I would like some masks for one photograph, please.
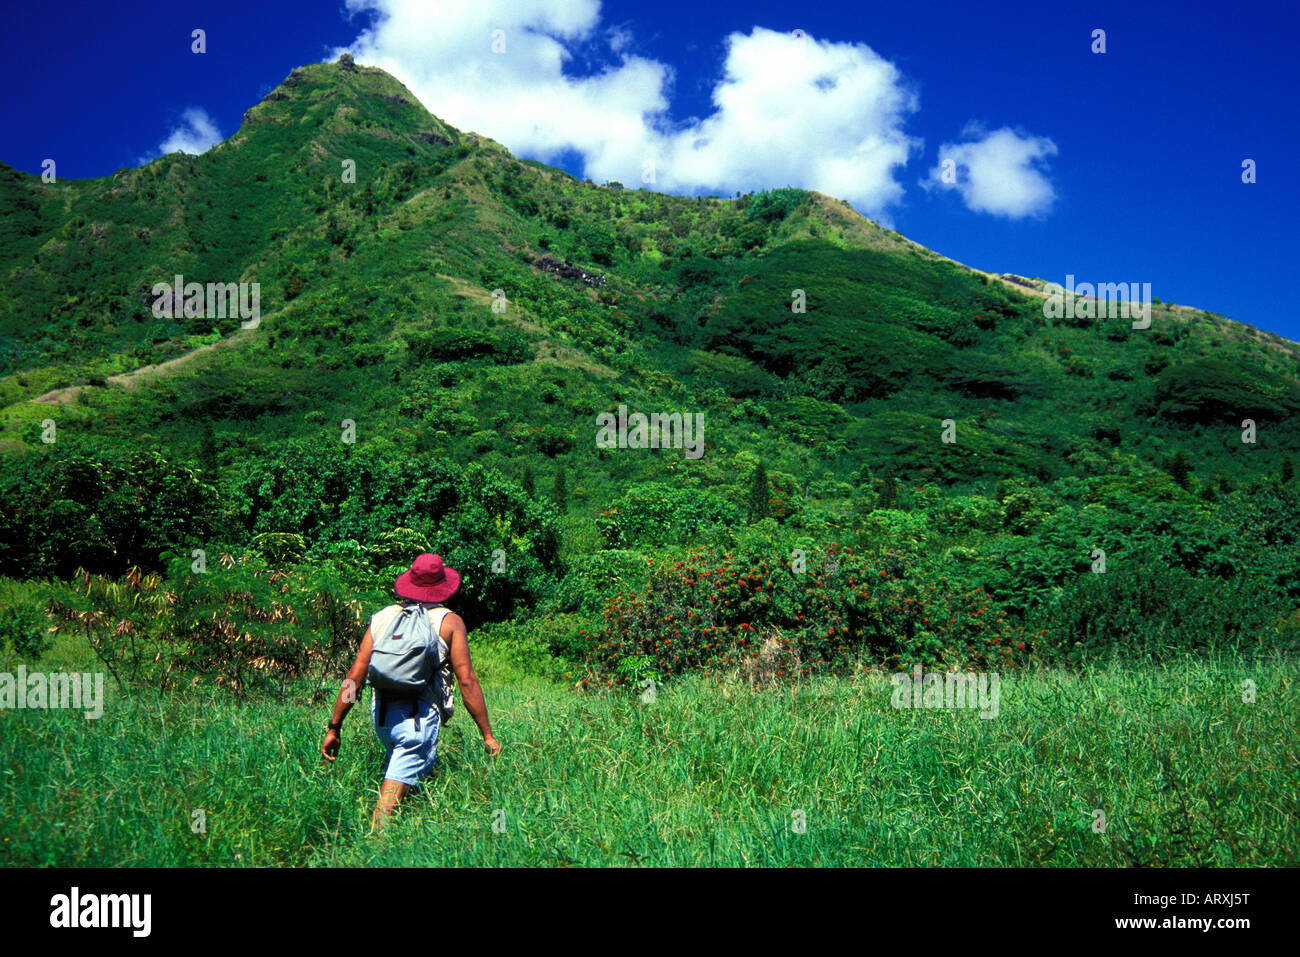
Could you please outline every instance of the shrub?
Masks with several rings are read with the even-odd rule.
[[[833,544],[808,557],[804,574],[796,574],[789,565],[773,564],[762,550],[746,555],[697,549],[682,560],[654,564],[644,590],[618,592],[606,607],[604,628],[592,637],[585,684],[629,688],[633,683],[622,666],[626,659],[647,655],[655,672],[667,677],[693,670],[742,668],[756,656],[800,661],[791,673],[777,665],[777,676],[791,679],[818,672],[845,672],[863,661],[889,669],[915,665],[1010,669],[1028,658],[1023,633],[1012,627],[982,591],[956,588],[930,573],[904,553],[883,548],[866,554]]]
[[[1131,553],[1122,561],[1114,561],[1106,573],[1085,573],[1043,613],[1042,645],[1046,653],[1074,665],[1113,657],[1128,663],[1166,660],[1190,653],[1282,650],[1294,654],[1294,646],[1283,650],[1278,626],[1287,607],[1268,584],[1243,575],[1227,581],[1208,577],[1198,577],[1152,553]]]
[[[530,446],[550,458],[571,451],[575,444],[575,440],[572,431],[549,425],[533,426],[529,425],[509,429],[504,436],[514,444]]]
[[[770,471],[767,476],[769,491],[768,514],[780,521],[790,520],[799,513],[803,506],[803,499],[799,481],[794,475],[778,471]]]
[[[382,593],[376,588],[358,590],[358,584],[327,568],[274,569],[253,552],[236,557],[226,553],[203,574],[192,574],[188,558],[174,558],[165,575],[146,573],[135,567],[119,580],[83,573],[70,600],[52,599],[47,606],[58,627],[82,635],[121,687],[138,684],[165,690],[202,682],[228,689],[238,696],[261,690],[274,690],[283,699],[288,678],[314,678],[317,694],[323,694],[324,680],[346,668],[363,628],[362,598],[378,601]]]
[[[276,454],[244,465],[245,475],[235,484],[240,520],[250,537],[294,528],[309,550],[323,542],[355,540],[381,549],[377,560],[408,562],[420,551],[435,550],[466,576],[456,607],[478,622],[512,617],[517,605],[537,603],[553,588],[553,576],[559,569],[559,540],[552,506],[526,497],[517,484],[475,462],[462,468],[442,459],[392,454],[391,449],[374,443],[352,449],[339,443],[304,443],[291,439]],[[494,550],[506,552],[506,572],[494,572]],[[386,541],[384,534],[410,529],[410,536]],[[426,544],[414,552],[402,550]]]
[[[930,533],[930,518],[923,512],[909,512],[891,508],[877,508],[864,517],[860,536],[862,543],[870,545],[888,545],[903,550],[917,552],[925,547]]]
[[[49,620],[39,605],[29,601],[10,605],[0,610],[0,645],[10,648],[20,657],[28,661],[36,661],[48,650],[52,643],[49,633]]]
[[[595,623],[587,617],[573,614],[564,614],[551,616],[528,623],[527,627],[534,633],[540,646],[548,650],[553,656],[573,662],[580,662],[590,649],[590,632]]]
[[[491,623],[471,635],[471,643],[491,648],[491,661],[502,661],[526,674],[561,679],[575,667],[574,662],[581,660],[586,650],[586,640],[581,636],[593,627],[590,619],[577,615],[556,615],[541,619]]]
[[[436,360],[443,362],[481,358],[489,358],[500,364],[516,364],[528,361],[533,357],[534,351],[528,341],[518,334],[508,331],[493,332],[475,329],[455,328],[412,334],[408,340],[411,351],[419,361]]]
[[[609,266],[613,264],[613,259],[617,246],[617,240],[615,234],[606,227],[594,223],[583,227],[580,231],[580,237],[590,260],[600,265]]]
[[[273,566],[294,564],[301,561],[306,551],[306,545],[302,536],[296,533],[274,532],[266,532],[254,537],[252,547],[268,564]]]
[[[370,559],[375,566],[380,567],[409,564],[418,555],[428,552],[429,548],[426,536],[409,528],[400,527],[376,533],[371,540],[367,550]]]
[[[597,514],[596,523],[607,548],[625,548],[643,545],[678,544],[688,542],[709,528],[720,524],[733,525],[739,521],[738,509],[734,504],[708,491],[670,486],[662,483],[648,483],[632,487],[628,492]]]
[[[1051,515],[1054,504],[1050,493],[1038,487],[1021,488],[1007,493],[1001,500],[1004,527],[1014,535],[1028,535]]]
[[[71,574],[78,566],[97,572],[119,573],[132,565],[159,569],[162,552],[206,540],[218,506],[215,490],[201,480],[196,471],[153,450],[135,450],[124,454],[109,451],[86,454],[75,451],[28,455],[25,461],[6,458],[0,465],[6,508],[0,514],[0,571],[30,576]]]
[[[943,502],[938,509],[939,526],[943,531],[960,534],[973,531],[992,532],[1000,528],[1003,520],[1002,506],[997,501],[981,496],[958,496]]]
[[[746,211],[748,222],[775,223],[785,219],[787,215],[803,206],[810,196],[803,190],[785,188],[757,193],[749,198]]]
[[[647,560],[642,553],[629,550],[609,549],[580,556],[574,561],[560,582],[554,597],[556,611],[595,613],[601,612],[610,595],[615,593],[643,587],[646,580]]]
[[[1237,422],[1244,416],[1276,420],[1300,412],[1300,382],[1248,363],[1218,359],[1201,359],[1167,368],[1156,383],[1155,398],[1161,415],[1182,421],[1208,423],[1226,420]]]

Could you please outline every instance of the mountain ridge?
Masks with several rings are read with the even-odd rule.
[[[244,114],[239,128],[231,136],[212,147],[208,154],[242,147],[257,127],[283,122],[284,112],[302,103],[302,87],[307,87],[333,72],[357,82],[326,92],[324,103],[336,97],[339,90],[352,94],[352,101],[339,103],[339,110],[353,112],[360,95],[377,97],[399,108],[405,107],[415,117],[401,117],[394,139],[413,143],[413,137],[449,145],[467,144],[480,150],[506,156],[523,163],[501,144],[475,132],[461,132],[426,109],[406,86],[381,68],[336,62],[311,64],[294,69],[272,90]],[[848,206],[847,202],[809,189],[829,221],[839,220],[865,247],[914,249],[923,254],[939,257],[958,266],[1006,284],[1019,291],[1042,294],[1043,279],[1030,280],[1030,286],[1016,281],[1016,274],[986,270],[960,262],[891,230]],[[113,193],[129,190],[130,183],[121,181],[130,174],[168,159],[162,156],[141,167],[124,168],[104,177],[67,181],[83,184],[96,184],[114,180]],[[370,127],[376,136],[394,134],[393,128]],[[10,171],[34,184],[40,178]],[[565,176],[571,175],[552,166],[544,169]],[[1183,305],[1179,309],[1201,311],[1195,307]],[[317,140],[312,148],[322,149]],[[370,90],[356,84],[370,84]],[[274,106],[287,101],[286,107]],[[309,105],[318,105],[308,98]],[[734,201],[719,197],[722,202]]]
[[[516,158],[494,140],[455,129],[427,111],[403,84],[381,69],[342,62],[299,67],[246,113],[239,131],[201,156],[171,155],[103,179],[44,184],[0,171],[0,203],[18,213],[0,231],[0,270],[8,293],[0,313],[0,345],[11,373],[0,378],[0,439],[13,452],[35,419],[20,406],[95,397],[106,385],[136,383],[161,369],[187,380],[225,361],[212,345],[225,341],[245,362],[273,368],[290,360],[283,349],[345,350],[347,368],[396,367],[425,355],[461,321],[466,304],[526,339],[533,361],[613,372],[623,384],[657,382],[680,397],[701,395],[707,381],[741,399],[822,402],[850,410],[849,444],[864,453],[884,439],[874,425],[900,413],[888,403],[913,394],[912,405],[1007,420],[980,401],[1025,402],[1074,406],[1083,387],[1089,424],[1130,391],[1133,421],[1203,423],[1233,402],[1258,413],[1292,408],[1299,354],[1287,340],[1191,307],[1158,304],[1145,340],[1111,320],[1052,323],[1042,315],[1043,282],[968,267],[861,216],[844,202],[812,191],[780,189],[733,199],[677,196],[581,181],[562,170]],[[203,281],[258,281],[269,310],[263,336],[229,337],[233,322],[150,317],[150,284],[180,274]],[[1219,354],[1258,372],[1242,387],[1220,382]],[[792,311],[791,294],[803,290],[807,313]],[[588,286],[569,275],[600,275],[600,286]],[[493,311],[495,289],[508,311]]]

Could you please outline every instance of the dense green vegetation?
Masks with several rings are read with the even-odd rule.
[[[0,754],[31,835],[3,852],[17,863],[547,863],[547,842],[580,863],[1282,863],[1295,849],[1294,656],[1300,636],[1300,346],[1218,316],[1162,302],[1144,331],[1121,319],[1045,319],[1040,297],[916,246],[821,194],[783,188],[731,199],[671,196],[581,181],[440,122],[382,70],[325,63],[299,69],[246,115],[237,135],[200,157],[174,155],[97,180],[44,183],[0,165],[0,652],[4,661],[100,663],[114,676],[113,743],[64,773],[38,755],[90,752],[98,726],[66,716],[1,715]],[[313,767],[320,704],[398,571],[427,548],[466,575],[458,603],[489,668],[488,696],[516,755],[489,772],[455,727],[429,815],[410,824],[409,843],[361,847],[354,804],[373,770],[374,742],[355,734],[360,760],[332,776]],[[1006,673],[1004,718],[893,713],[879,675],[916,664]],[[150,786],[130,750],[226,823],[199,842],[159,811],[171,790],[116,813],[137,823],[133,851],[97,825],[77,837],[50,828],[99,801],[98,778],[122,801]],[[261,322],[154,313],[152,287],[179,274],[189,282],[260,282]],[[704,450],[598,447],[596,415],[631,412],[704,414]],[[510,806],[528,840],[455,844],[447,827],[480,828],[490,808]],[[1127,830],[1095,840],[1076,802],[1107,780]],[[205,718],[160,746],[149,742],[197,694]],[[791,807],[830,823],[814,841],[787,838]],[[251,800],[210,783],[244,775],[266,814],[234,807]],[[666,682],[655,718],[625,692]],[[970,802],[917,809],[918,798],[961,791]],[[1243,675],[1259,682],[1259,704],[1237,706]],[[646,766],[644,777],[611,785],[605,770]],[[623,795],[622,833],[599,823]],[[1031,794],[1038,818],[1003,820]],[[1217,796],[1207,807],[1187,795],[1190,783]]]

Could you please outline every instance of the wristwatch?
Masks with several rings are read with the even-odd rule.
[[[332,722],[327,725],[328,730],[330,730],[341,733],[342,726],[341,722],[337,723]]]

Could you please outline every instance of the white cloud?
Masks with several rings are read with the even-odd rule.
[[[350,11],[374,14],[373,21],[347,50],[360,62],[380,67],[400,78],[431,111],[458,128],[484,133],[520,154],[553,161],[570,149],[582,155],[586,175],[598,181],[617,179],[631,187],[642,186],[647,162],[654,162],[654,188],[674,192],[733,192],[790,185],[818,190],[848,200],[877,219],[903,195],[894,173],[921,144],[903,131],[903,123],[919,102],[897,69],[864,45],[802,38],[761,28],[728,36],[721,75],[713,91],[713,113],[677,123],[666,112],[674,71],[664,63],[628,53],[630,38],[624,29],[602,27],[599,0],[347,0]],[[590,76],[569,76],[564,68],[581,49],[601,48],[616,64]],[[493,30],[503,30],[505,53],[493,53]]]
[[[146,162],[157,157],[178,151],[189,154],[201,154],[224,139],[214,121],[204,109],[196,107],[187,107],[182,114],[181,121],[159,145],[156,151],[140,160]]]
[[[631,31],[621,26],[616,26],[608,29],[606,34],[610,48],[615,54],[619,54],[633,45],[635,38]]]
[[[920,144],[902,132],[906,116],[917,109],[917,97],[905,86],[898,70],[864,45],[821,41],[755,28],[749,35],[731,34],[722,79],[713,91],[714,114],[667,138],[665,143],[668,188],[695,187],[749,190],[788,185],[803,186],[848,199],[876,215],[901,199],[903,189],[894,179],[894,172]]]
[[[939,150],[939,162],[922,185],[928,189],[936,187],[957,190],[965,204],[971,210],[1015,219],[1046,214],[1056,197],[1051,183],[1040,168],[1046,159],[1059,151],[1051,139],[1020,134],[1006,127],[989,133],[976,124],[968,124],[961,136],[968,141],[963,143],[944,143]],[[949,174],[945,182],[945,163]]]

